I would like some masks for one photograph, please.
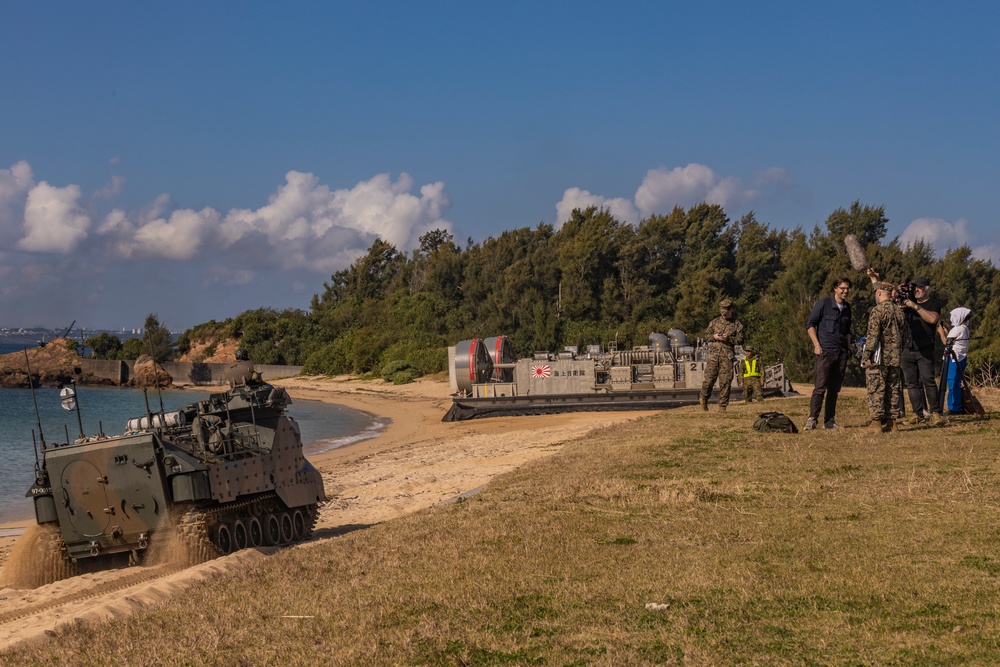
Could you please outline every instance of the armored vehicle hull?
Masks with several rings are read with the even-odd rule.
[[[309,537],[325,494],[320,473],[304,458],[298,424],[284,412],[291,400],[284,390],[262,382],[240,386],[172,413],[151,414],[129,421],[125,435],[84,437],[68,445],[42,447],[35,482],[26,495],[33,498],[37,523],[55,528],[50,557],[64,560],[69,574],[75,564],[120,558],[137,561],[155,544],[163,544],[171,560],[193,563],[246,547],[287,544]]]

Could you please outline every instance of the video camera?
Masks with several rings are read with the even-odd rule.
[[[916,302],[915,288],[918,286],[912,282],[908,282],[899,285],[894,288],[892,292],[892,302],[901,307],[908,301]],[[877,280],[882,280],[882,276],[880,272],[868,266],[866,272],[870,277],[872,276]]]
[[[899,285],[893,293],[893,300],[897,305],[902,306],[907,300],[916,302],[915,291],[916,284],[910,283],[905,283],[900,285]]]

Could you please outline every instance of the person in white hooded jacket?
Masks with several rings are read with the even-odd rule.
[[[952,310],[950,314],[950,319],[952,327],[947,334],[947,341],[951,343],[954,357],[946,360],[948,364],[947,381],[947,399],[946,406],[949,414],[959,414],[963,413],[962,396],[962,379],[966,365],[969,347],[970,331],[968,324],[971,317],[971,310],[964,307],[959,307]]]

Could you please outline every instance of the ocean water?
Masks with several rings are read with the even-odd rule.
[[[142,391],[134,389],[80,386],[78,390],[80,410],[80,422],[75,412],[62,409],[58,389],[48,387],[36,388],[33,399],[31,390],[0,388],[0,523],[34,517],[32,504],[24,495],[34,479],[35,448],[32,442],[32,431],[37,444],[39,419],[44,440],[49,444],[67,442],[79,437],[81,420],[84,434],[92,436],[101,430],[108,435],[123,434],[128,419],[146,415],[146,400]],[[300,426],[306,455],[315,454],[378,435],[386,424],[368,414],[341,406],[317,401],[293,400],[287,412]],[[207,398],[208,392],[193,390],[171,390],[161,391],[164,411],[170,412],[190,403]],[[150,411],[157,412],[160,408],[160,398],[155,391],[148,394]],[[40,418],[36,421],[35,403]]]
[[[30,350],[38,346],[38,341],[26,336],[9,336],[0,338],[0,355],[17,352],[21,352],[26,348]]]

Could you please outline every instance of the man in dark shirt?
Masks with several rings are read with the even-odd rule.
[[[901,368],[904,382],[910,401],[913,414],[911,423],[921,423],[928,418],[931,425],[944,423],[938,400],[938,390],[934,380],[935,350],[935,329],[940,317],[942,303],[930,293],[930,280],[925,277],[918,277],[912,281],[914,296],[902,303],[908,334],[902,355]]]
[[[809,415],[804,430],[816,429],[825,397],[824,426],[829,429],[841,428],[835,421],[837,398],[842,385],[850,353],[850,335],[852,323],[851,307],[845,300],[852,285],[848,277],[839,277],[833,281],[833,295],[822,299],[815,304],[806,323],[806,330],[813,344],[815,358],[814,365],[814,390],[811,397]]]

